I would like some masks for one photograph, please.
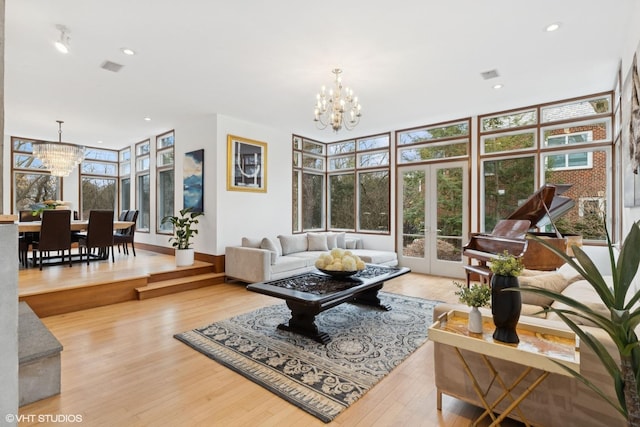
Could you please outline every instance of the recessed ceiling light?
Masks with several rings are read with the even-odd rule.
[[[493,89],[501,89],[503,86],[503,84],[495,84],[493,87]]]
[[[132,56],[136,54],[136,52],[129,48],[122,48],[121,51],[126,55]]]
[[[546,32],[551,32],[555,31],[559,29],[561,25],[561,23],[557,22],[551,24],[544,28]]]
[[[104,142],[100,140],[96,142],[99,144],[102,144]]]
[[[144,120],[147,121],[151,121],[151,118],[149,117],[144,117]]]

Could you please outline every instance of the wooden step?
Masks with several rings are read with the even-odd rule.
[[[180,277],[151,282],[145,286],[136,288],[137,296],[139,300],[147,299],[180,292],[218,284],[224,283],[225,273],[204,273],[202,274],[188,275]]]

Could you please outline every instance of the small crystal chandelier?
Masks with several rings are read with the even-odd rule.
[[[45,168],[48,169],[52,176],[67,177],[71,172],[84,158],[85,146],[62,142],[62,133],[61,126],[63,121],[57,120],[59,127],[59,142],[41,141],[33,143],[33,155],[37,158],[41,160]]]
[[[343,89],[342,82],[340,75],[342,70],[337,68],[331,71],[335,75],[334,88],[326,92],[326,87],[322,85],[321,92],[316,95],[317,100],[314,112],[314,120],[318,128],[323,129],[330,125],[335,132],[339,131],[343,126],[348,130],[351,130],[359,123],[361,115],[361,106],[358,101],[358,97],[354,95],[353,90],[348,88]]]

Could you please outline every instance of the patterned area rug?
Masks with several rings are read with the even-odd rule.
[[[388,312],[367,306],[345,303],[319,314],[316,319],[317,326],[331,336],[331,341],[324,345],[299,335],[277,329],[277,325],[288,321],[290,312],[284,303],[264,308],[176,335],[177,339],[248,378],[325,422],[329,422],[359,398],[427,340],[427,328],[432,322],[433,308],[438,302],[383,292],[379,292],[381,300],[392,308]]]

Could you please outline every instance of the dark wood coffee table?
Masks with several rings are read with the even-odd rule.
[[[319,271],[310,272],[282,279],[267,281],[248,285],[247,290],[271,296],[285,300],[291,312],[291,317],[288,322],[278,325],[279,329],[295,332],[313,339],[323,344],[328,343],[331,339],[328,334],[320,331],[315,323],[315,316],[321,312],[345,302],[353,302],[377,307],[383,310],[391,309],[382,303],[377,294],[383,286],[385,281],[410,272],[409,268],[390,267],[368,264],[364,270],[351,277],[343,278],[335,278]]]

